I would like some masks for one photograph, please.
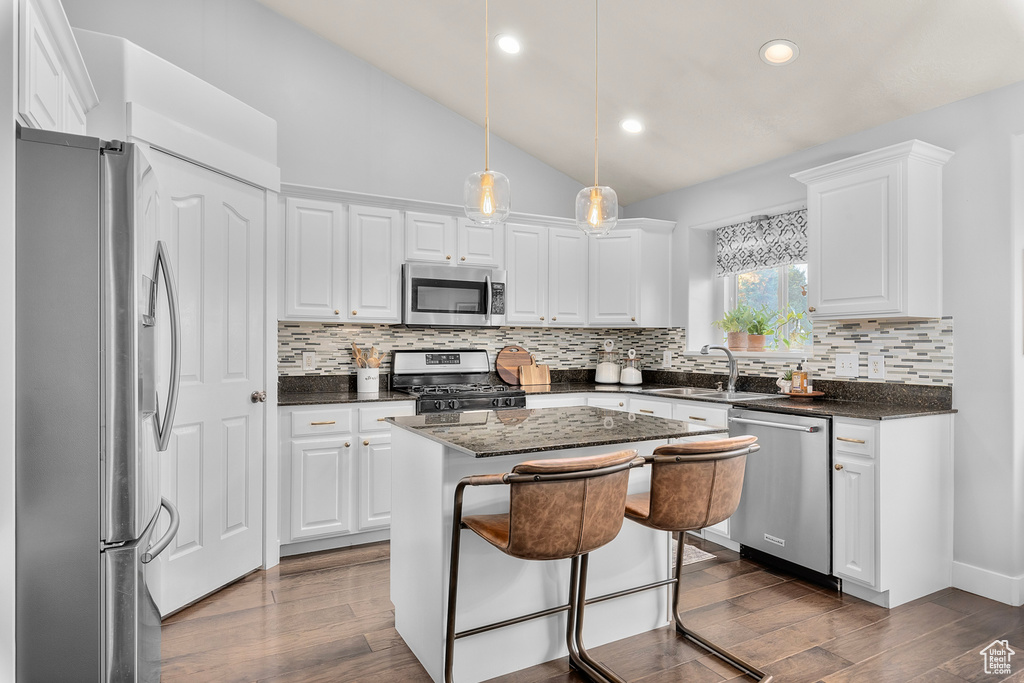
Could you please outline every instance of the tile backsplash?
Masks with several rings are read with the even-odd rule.
[[[620,352],[635,347],[644,368],[694,372],[724,373],[728,370],[724,354],[707,357],[684,356],[686,331],[682,328],[636,329],[511,327],[458,329],[422,329],[388,325],[364,325],[281,321],[278,326],[280,375],[302,375],[302,351],[317,352],[316,374],[351,374],[353,368],[351,344],[385,350],[426,348],[447,349],[466,347],[487,349],[493,359],[503,346],[520,345],[534,354],[538,363],[550,365],[554,369],[595,368],[598,351],[609,338]],[[806,364],[813,378],[859,381],[855,379],[836,377],[835,357],[836,353],[859,353],[862,381],[866,381],[867,355],[885,356],[886,383],[953,385],[953,319],[947,318],[918,321],[874,321],[815,322],[813,353]],[[791,359],[774,360],[769,356],[737,358],[741,375],[776,376],[797,364]],[[672,350],[672,366],[662,367],[663,350]],[[390,356],[382,366],[382,372],[390,372]]]

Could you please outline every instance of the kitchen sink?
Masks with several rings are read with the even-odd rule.
[[[703,400],[707,400],[732,403],[733,402],[754,401],[772,399],[781,397],[780,395],[738,391],[734,392],[722,391],[714,391],[696,394],[696,396]]]
[[[710,393],[720,393],[712,389],[696,387],[679,387],[675,387],[644,390],[640,393],[673,397],[677,398],[698,395],[703,396]]]

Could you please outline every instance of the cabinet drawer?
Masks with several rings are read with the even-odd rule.
[[[635,413],[671,419],[673,412],[673,408],[672,404],[665,402],[643,399],[631,398],[629,401],[629,408],[630,412]]]
[[[347,407],[337,407],[312,410],[295,410],[291,416],[291,433],[293,437],[310,435],[348,433],[352,431],[352,409]]]
[[[869,457],[874,457],[876,452],[877,436],[877,431],[874,425],[869,425],[835,421],[833,426],[834,452],[842,452],[856,454]]]
[[[619,397],[608,398],[602,397],[588,397],[586,403],[589,406],[612,410],[623,411],[627,411],[627,399]]]
[[[728,409],[717,407],[692,403],[679,403],[674,406],[673,415],[674,419],[693,423],[695,425],[703,425],[711,427],[727,427],[728,421]],[[715,438],[725,438],[724,434]]]
[[[381,431],[387,431],[391,425],[383,420],[388,417],[406,416],[415,415],[415,405],[410,402],[398,402],[394,403],[386,403],[370,407],[359,407],[358,428],[359,433]]]

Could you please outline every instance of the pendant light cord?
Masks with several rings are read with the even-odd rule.
[[[599,0],[595,0],[595,134],[594,138],[595,158],[595,177],[594,186],[599,187],[598,178],[598,54],[599,32]]]
[[[489,51],[488,0],[485,0],[485,172],[489,171]]]

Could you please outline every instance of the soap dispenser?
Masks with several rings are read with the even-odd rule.
[[[805,393],[807,384],[807,373],[803,368],[802,363],[807,361],[805,359],[797,364],[797,369],[792,374],[792,393]]]

